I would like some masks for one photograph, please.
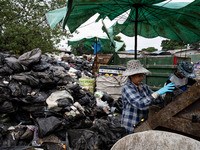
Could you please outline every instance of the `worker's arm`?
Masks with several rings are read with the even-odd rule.
[[[173,92],[173,91],[175,88],[175,86],[173,82],[172,82],[168,84],[162,88],[152,94],[152,95],[156,100],[157,97],[162,95],[168,92]]]

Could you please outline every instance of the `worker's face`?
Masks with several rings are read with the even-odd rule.
[[[141,74],[137,74],[130,76],[131,81],[136,85],[138,85],[142,82],[144,74],[142,72]]]

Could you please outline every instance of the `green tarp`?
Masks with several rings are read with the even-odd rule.
[[[116,52],[122,47],[124,43],[123,42],[119,42],[114,40],[115,45],[115,49],[112,45],[111,47],[111,43],[109,39],[108,38],[98,37],[87,37],[88,38],[81,38],[70,40],[68,41],[68,45],[71,45],[75,47],[79,46],[81,44],[88,50],[92,53],[94,52],[94,43],[96,40],[96,38],[100,41],[101,48],[100,53],[112,53]]]
[[[63,20],[67,11],[67,7],[62,8],[58,9],[57,9],[49,12],[45,14],[49,25],[50,25],[50,28],[53,29],[57,24]]]
[[[138,28],[137,30],[137,34],[147,38],[153,38],[159,36],[164,37],[170,39],[183,41],[186,43],[191,43],[196,42],[200,40],[200,4],[200,0],[195,0],[191,3],[184,3],[184,1],[175,3],[165,2],[165,0],[152,0],[154,1],[146,0],[90,0],[68,0],[65,16],[63,19],[63,29],[67,25],[71,33],[75,31],[79,26],[85,22],[91,17],[97,13],[101,15],[98,17],[103,19],[107,16],[110,20],[114,20],[118,16],[125,13],[129,10],[129,15],[127,20],[122,24],[117,23],[113,27],[113,34],[115,35],[119,33],[122,33],[128,36],[135,36],[135,32],[136,26],[135,27],[136,17],[136,8],[138,9],[137,24]]]

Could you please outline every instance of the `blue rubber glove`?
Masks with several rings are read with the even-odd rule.
[[[173,84],[172,82],[168,84],[162,88],[160,90],[156,91],[159,95],[162,95],[166,93],[167,92],[173,92],[173,91],[175,88],[174,82]]]

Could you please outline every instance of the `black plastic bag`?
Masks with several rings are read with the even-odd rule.
[[[36,75],[40,82],[40,85],[39,85],[41,89],[47,90],[55,88],[57,83],[56,84],[55,78],[51,72],[47,70],[44,72],[37,72],[37,75]]]
[[[14,71],[15,70],[13,70],[6,64],[0,68],[0,74],[1,76],[12,75]]]
[[[101,99],[103,101],[107,101],[107,102],[109,105],[111,107],[114,101],[113,97],[107,93],[105,91]]]
[[[43,143],[42,144],[40,147],[45,149],[43,150],[64,150],[61,144],[54,143],[48,142],[45,142]]]
[[[115,101],[114,102],[113,107],[115,107],[115,108],[114,112],[117,113],[123,114],[122,113],[123,106],[122,102],[122,98],[120,97]]]
[[[98,145],[98,134],[90,130],[86,129],[75,129],[73,130],[69,130],[67,131],[69,136],[69,139],[70,147],[75,150],[99,150]]]
[[[57,83],[57,85],[66,85],[70,83],[74,83],[75,82],[75,78],[74,80],[70,75],[66,75],[66,76],[62,78],[58,78]],[[56,82],[55,78],[54,79]]]
[[[91,78],[95,78],[94,77],[91,72],[85,70],[83,71],[85,75]]]
[[[81,105],[85,105],[89,104],[91,100],[89,96],[90,95],[84,94],[84,96],[77,100],[75,100],[81,104]]]
[[[8,86],[11,91],[11,95],[13,96],[20,97],[22,96],[21,85],[16,81],[12,80],[12,82],[11,80]]]
[[[70,93],[75,100],[78,99],[79,99],[85,95],[81,93],[80,92],[81,88],[79,84],[75,83],[77,84],[69,84],[65,87],[68,89],[69,89]]]
[[[39,89],[36,89],[32,90],[32,91],[28,96],[27,94],[25,98],[23,98],[24,100],[30,103],[34,104],[38,103],[36,104],[41,104],[45,105],[46,103],[46,99],[49,97],[50,93],[51,92],[47,92],[41,91]]]
[[[58,99],[57,102],[58,107],[64,107],[71,106],[73,104],[73,100],[70,98],[64,98],[62,99]]]
[[[3,113],[12,113],[16,111],[17,109],[16,105],[15,105],[10,101],[5,101],[2,103],[0,103],[0,112]]]
[[[51,64],[53,65],[57,65],[57,60],[55,58],[51,57],[46,54],[42,55],[40,60]]]
[[[89,91],[85,91],[81,89],[79,90],[77,90],[72,92],[72,96],[74,97],[75,101],[79,102],[81,105],[86,106],[92,107],[96,106],[96,99],[94,95],[94,94]],[[76,88],[78,89],[78,87]]]
[[[32,88],[28,85],[21,85],[22,96],[26,96],[31,94],[32,90]]]
[[[0,66],[3,66],[5,63],[5,57],[1,52],[0,54]]]
[[[18,124],[27,125],[32,125],[33,123],[33,121],[31,117],[30,118],[30,113],[26,111],[21,109],[20,107],[16,112],[17,113],[14,113],[10,114],[10,119],[11,117],[12,121]]]
[[[7,126],[2,123],[0,123],[0,146],[1,148],[3,144],[3,140],[8,133],[8,126]]]
[[[92,93],[89,91],[86,92],[89,97],[90,97],[90,101],[88,105],[90,107],[95,107],[96,105],[96,98],[93,93]]]
[[[9,100],[11,96],[11,90],[10,89],[6,87],[1,87],[0,85],[0,103],[6,100]]]
[[[101,118],[108,115],[103,109],[102,107],[96,107],[94,108],[93,108],[92,112],[93,110],[92,114],[93,113],[95,118]]]
[[[33,49],[33,50],[23,54],[21,56],[20,55],[18,59],[21,64],[27,67],[29,67],[29,65],[31,65],[35,63],[38,63],[41,57],[42,52],[38,47],[37,49]]]
[[[38,62],[40,63],[34,65],[31,67],[33,71],[38,72],[46,70],[52,65],[48,63],[43,61]]]
[[[44,113],[44,109],[46,109],[46,105],[42,104],[39,104],[35,103],[34,105],[31,103],[21,103],[20,105],[21,109],[26,111],[32,113],[34,112],[39,113],[39,112]]]
[[[23,82],[23,83],[31,86],[32,87],[38,87],[39,85],[39,79],[38,79],[33,76],[35,74],[32,72],[26,72],[22,73],[13,75],[13,79],[17,80],[18,81]]]
[[[60,67],[61,65],[64,69],[65,67],[65,70],[69,70],[70,69],[70,65],[69,65],[65,63],[60,63]]]
[[[18,59],[14,57],[7,57],[9,58],[5,58],[6,64],[14,71],[12,72],[18,73],[23,72],[25,69],[26,71],[25,66],[23,67],[24,66],[20,64]]]
[[[37,118],[47,118],[53,116],[59,118],[63,118],[63,112],[59,112],[52,110],[47,109],[43,107],[43,109],[38,109],[32,112],[31,111],[31,116],[36,119]]]
[[[77,77],[77,78],[81,78],[82,76],[82,72],[79,70],[78,69],[75,73]]]
[[[76,114],[76,116],[64,116],[65,120],[65,126],[66,128],[75,129],[80,129],[89,128],[91,127],[93,123],[91,119],[88,117],[87,117],[83,114]]]
[[[76,59],[75,62],[76,60],[76,64],[82,64],[83,62],[83,60],[81,59]]]
[[[13,146],[14,147],[19,145],[17,144],[21,145],[19,144],[21,135],[23,135],[25,131],[25,129],[20,127],[14,127],[14,129],[13,129],[8,132],[7,133],[5,137],[4,138],[2,145],[2,147],[11,147]],[[27,144],[29,143],[25,143],[25,142],[22,144]]]
[[[1,147],[1,150],[34,150],[35,148],[31,146],[13,146],[9,147]]]
[[[126,135],[125,128],[121,127],[121,125],[120,123],[114,124],[115,123],[108,121],[110,120],[101,119],[97,119],[96,121],[95,119],[94,125],[89,129],[95,132],[98,132],[99,148],[101,150],[110,150],[113,145],[120,139]]]
[[[54,65],[50,66],[49,70],[54,77],[58,77],[61,78],[65,77],[67,74],[68,76],[67,72],[63,67],[59,66],[52,66]]]
[[[50,134],[57,131],[55,130],[57,129],[61,126],[62,122],[63,121],[61,121],[57,118],[53,116],[46,118],[37,118],[36,120],[38,127],[38,132],[39,130],[38,136],[41,138]]]

